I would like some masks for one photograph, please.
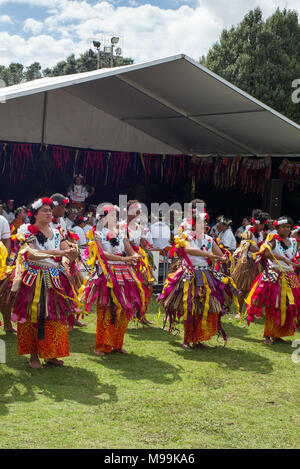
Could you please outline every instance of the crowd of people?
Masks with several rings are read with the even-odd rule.
[[[217,333],[228,339],[221,318],[235,308],[238,319],[244,310],[249,324],[264,315],[265,326],[263,340],[267,344],[283,340],[282,337],[293,335],[296,329],[300,329],[300,230],[287,215],[271,221],[269,214],[257,209],[243,219],[242,224],[234,233],[231,227],[232,221],[223,215],[218,216],[215,224],[209,225],[210,217],[205,202],[199,198],[190,202],[190,215],[182,220],[176,232],[160,216],[145,227],[140,223],[141,203],[137,200],[128,201],[126,213],[120,214],[120,208],[109,204],[97,209],[93,206],[86,207],[86,200],[95,190],[80,189],[82,178],[78,175],[68,193],[73,199],[57,193],[49,197],[38,198],[28,207],[20,207],[13,211],[13,201],[8,201],[0,216],[0,235],[1,239],[0,306],[6,332],[17,332],[17,354],[30,355],[29,365],[33,368],[42,368],[41,358],[54,365],[62,366],[64,357],[70,355],[68,333],[75,326],[84,328],[83,317],[95,308],[97,312],[95,355],[104,355],[113,351],[127,353],[123,346],[124,336],[130,320],[135,319],[143,324],[151,324],[146,316],[153,289],[153,268],[152,249],[169,250],[170,268],[161,293],[155,299],[165,312],[164,327],[168,322],[170,333],[177,329],[178,321],[183,320],[184,329],[183,348],[201,347]]]

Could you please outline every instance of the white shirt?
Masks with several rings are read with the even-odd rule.
[[[15,217],[15,216],[14,212],[6,212],[4,209],[3,212],[3,216],[5,217],[9,224],[10,224],[14,221]]]
[[[55,223],[53,222],[50,223],[50,228],[53,229],[57,229],[61,228],[61,231],[62,229],[64,235],[67,236],[67,226],[65,221],[64,218],[60,217],[61,218],[57,218]]]
[[[85,186],[81,185],[78,185],[74,184],[68,194],[71,200],[75,202],[84,202],[85,200],[89,195],[89,194]]]
[[[88,224],[86,224],[83,229],[83,230],[85,234],[86,235],[93,227],[92,225]]]
[[[188,240],[192,249],[198,249],[205,252],[210,253],[212,252],[213,240],[213,238],[205,234],[203,239],[196,239],[194,238],[190,235],[188,235]],[[200,256],[194,256],[188,255],[188,256],[194,268],[201,267],[208,267],[208,265],[207,258]]]
[[[9,239],[11,236],[11,232],[9,224],[7,220],[4,216],[0,215],[0,240],[5,239]]]
[[[223,232],[222,231],[219,235],[219,243],[223,245],[226,248],[233,251],[234,250],[236,249],[236,240],[232,231],[230,227]]]
[[[80,226],[77,226],[73,227],[69,230],[75,233],[79,236],[79,240],[76,241],[79,246],[82,246],[87,245],[87,238],[86,238],[84,230]]]
[[[286,250],[284,250],[280,243],[276,238],[275,242],[275,246],[273,250],[273,254],[278,255],[289,258],[291,260],[294,258],[297,252],[297,240],[293,238],[288,238],[288,239],[290,243],[290,247]],[[277,259],[277,260],[281,266],[281,267],[284,271],[293,272],[293,266],[288,265],[283,261]],[[278,264],[274,259],[272,262],[272,267],[278,270],[279,270],[279,268]]]
[[[71,229],[72,223],[73,225],[74,220],[71,220],[68,218],[65,219],[66,225],[66,226],[68,230]]]
[[[96,231],[95,233],[96,237],[100,238],[102,245],[103,251],[105,251],[112,254],[121,256],[121,255],[125,253],[124,238],[124,236],[122,230],[119,230],[119,233],[117,238],[119,242],[118,246],[113,246],[107,238],[107,234],[111,231],[107,228],[103,228],[102,231]],[[114,261],[108,261],[108,264],[112,265],[116,264],[120,264],[126,265],[122,261],[121,259],[120,262]]]
[[[165,223],[161,221],[154,223],[151,226],[151,234],[153,243],[153,247],[162,250],[166,247],[170,245],[170,242],[169,242],[171,234],[170,227]]]

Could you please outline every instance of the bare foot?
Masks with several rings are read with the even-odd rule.
[[[10,333],[17,333],[17,329],[12,326],[8,327],[4,327],[4,331]]]
[[[107,354],[106,353],[101,351],[94,350],[95,355],[99,356],[103,356]]]
[[[64,361],[63,360],[59,360],[55,358],[51,359],[49,359],[45,360],[47,364],[51,364],[57,366],[62,366],[64,365]]]
[[[123,354],[127,354],[128,353],[125,349],[121,348],[122,349],[115,349],[115,351],[120,353]]]
[[[29,362],[29,366],[34,369],[39,369],[43,367],[43,366],[37,357],[33,358],[31,358]]]
[[[75,318],[74,325],[74,326],[81,327],[87,327],[87,324],[85,323],[83,323],[79,321],[76,319]]]
[[[264,343],[269,345],[273,344],[273,342],[271,338],[266,336],[264,336],[262,340],[263,340]]]
[[[184,344],[186,343],[182,344],[182,348],[185,350],[187,350],[191,348],[189,344]]]

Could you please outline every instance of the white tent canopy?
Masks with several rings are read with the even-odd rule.
[[[183,54],[150,62],[72,75],[41,79],[1,89],[0,100],[6,102],[0,105],[0,140],[51,144],[116,151],[153,153],[218,154],[223,155],[300,156],[300,126],[231,84]]]

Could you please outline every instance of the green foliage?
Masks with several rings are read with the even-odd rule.
[[[281,11],[277,9],[271,17],[263,21],[261,8],[257,8],[248,13],[237,26],[223,31],[218,42],[213,45],[206,57],[201,57],[200,63],[256,98],[295,121],[300,123],[300,106],[293,103],[291,97],[293,91],[292,81],[300,77],[300,27],[297,12],[285,9]]]
[[[73,74],[95,70],[97,69],[97,54],[91,50],[84,52],[77,60],[74,54],[70,55],[67,59],[59,62],[52,68],[47,67],[43,71],[40,62],[33,62],[30,66],[26,67],[19,63],[12,63],[7,67],[0,65],[0,78],[9,86],[45,77],[49,77]],[[113,67],[118,66],[133,64],[133,59],[121,57],[113,57]],[[111,65],[109,56],[105,56],[102,60],[101,66],[104,68],[110,67]]]

